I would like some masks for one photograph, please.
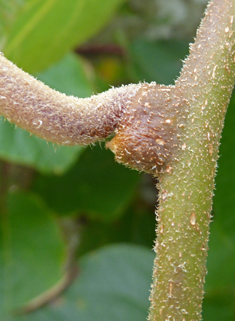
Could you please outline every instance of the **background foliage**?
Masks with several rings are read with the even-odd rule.
[[[53,145],[33,136],[1,119],[0,124],[0,273],[0,320],[18,321],[71,320],[97,321],[146,320],[153,258],[153,246],[155,223],[154,213],[156,202],[155,182],[150,176],[129,170],[114,162],[112,153],[106,150],[103,144],[89,147],[63,147]],[[192,39],[207,1],[155,0],[138,1],[106,0],[0,0],[0,48],[9,59],[53,88],[71,95],[83,97],[108,89],[110,85],[143,81],[155,81],[166,84],[173,83],[181,67],[181,60],[188,54],[188,44]],[[235,174],[233,167],[235,162],[233,121],[235,117],[235,98],[233,96],[227,117],[221,147],[211,230],[207,283],[205,289],[204,320],[235,320],[235,284],[234,280],[235,260],[234,212]]]

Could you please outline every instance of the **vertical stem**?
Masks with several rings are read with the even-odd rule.
[[[224,118],[235,80],[235,35],[235,4],[234,0],[215,0],[210,2],[204,19],[198,31],[196,40],[191,48],[189,56],[186,60],[180,76],[175,85],[176,90],[183,91],[185,126],[180,138],[181,145],[178,154],[178,161],[172,162],[171,169],[159,175],[159,199],[157,237],[155,248],[156,256],[154,267],[149,320],[200,320],[203,295],[203,288],[206,272],[206,261],[208,246],[209,226],[217,158],[219,144]]]

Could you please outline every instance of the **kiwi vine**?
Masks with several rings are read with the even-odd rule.
[[[226,111],[235,81],[235,0],[211,0],[208,5],[204,18],[198,30],[194,44],[190,48],[190,53],[185,61],[179,77],[173,86],[165,86],[154,83],[142,83],[113,88],[106,92],[84,99],[66,96],[51,89],[17,67],[1,54],[0,59],[0,113],[10,121],[44,139],[64,145],[84,145],[108,138],[114,132],[114,137],[105,145],[114,152],[117,161],[137,170],[147,172],[158,177],[159,205],[156,215],[158,223],[155,245],[156,258],[153,269],[153,281],[150,298],[151,305],[149,315],[149,321],[172,320],[200,320],[204,292],[203,288],[206,274],[206,262],[214,183],[220,138]]]

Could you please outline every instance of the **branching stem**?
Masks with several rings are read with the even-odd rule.
[[[86,99],[81,99],[66,96],[51,89],[16,67],[1,54],[0,59],[0,113],[9,120],[43,138],[61,144],[88,144],[108,137],[113,131],[117,135],[106,145],[115,153],[117,161],[139,170],[151,173],[159,178],[159,206],[157,216],[158,223],[155,249],[156,255],[154,266],[149,321],[180,320],[200,320],[203,295],[203,287],[205,278],[210,216],[219,143],[225,115],[235,80],[235,0],[212,0],[209,4],[205,17],[197,33],[196,39],[179,77],[174,86],[165,86],[154,83],[124,86]]]

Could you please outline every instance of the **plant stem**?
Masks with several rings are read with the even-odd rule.
[[[119,121],[126,109],[128,109],[132,99],[140,88],[140,84],[123,86],[119,88],[113,88],[105,92],[84,99],[71,96],[67,96],[52,89],[20,69],[7,59],[0,53],[0,113],[10,121],[38,136],[61,145],[81,145],[93,143],[106,138],[114,131]]]
[[[152,293],[150,298],[151,304],[149,321],[172,320],[201,320],[201,309],[204,291],[203,287],[205,279],[210,217],[219,144],[226,111],[234,84],[235,78],[235,4],[234,0],[215,0],[210,2],[194,43],[191,48],[189,56],[186,60],[180,76],[174,87],[183,91],[185,124],[180,138],[181,144],[181,150],[178,154],[178,161],[174,161],[167,172],[159,174],[159,199],[157,236],[155,248],[156,258],[154,263]]]
[[[107,146],[114,151],[117,160],[129,166],[152,173],[159,177],[159,200],[157,236],[155,250],[157,254],[154,265],[149,321],[174,320],[200,320],[206,270],[205,266],[208,246],[210,216],[219,143],[225,115],[235,80],[235,0],[212,0],[208,6],[205,17],[198,31],[196,39],[175,86],[161,86],[154,83],[124,86],[86,99],[71,98],[56,92],[22,71],[0,55],[0,113],[13,122],[39,136],[60,144],[88,144],[105,138],[115,131],[116,135]]]

